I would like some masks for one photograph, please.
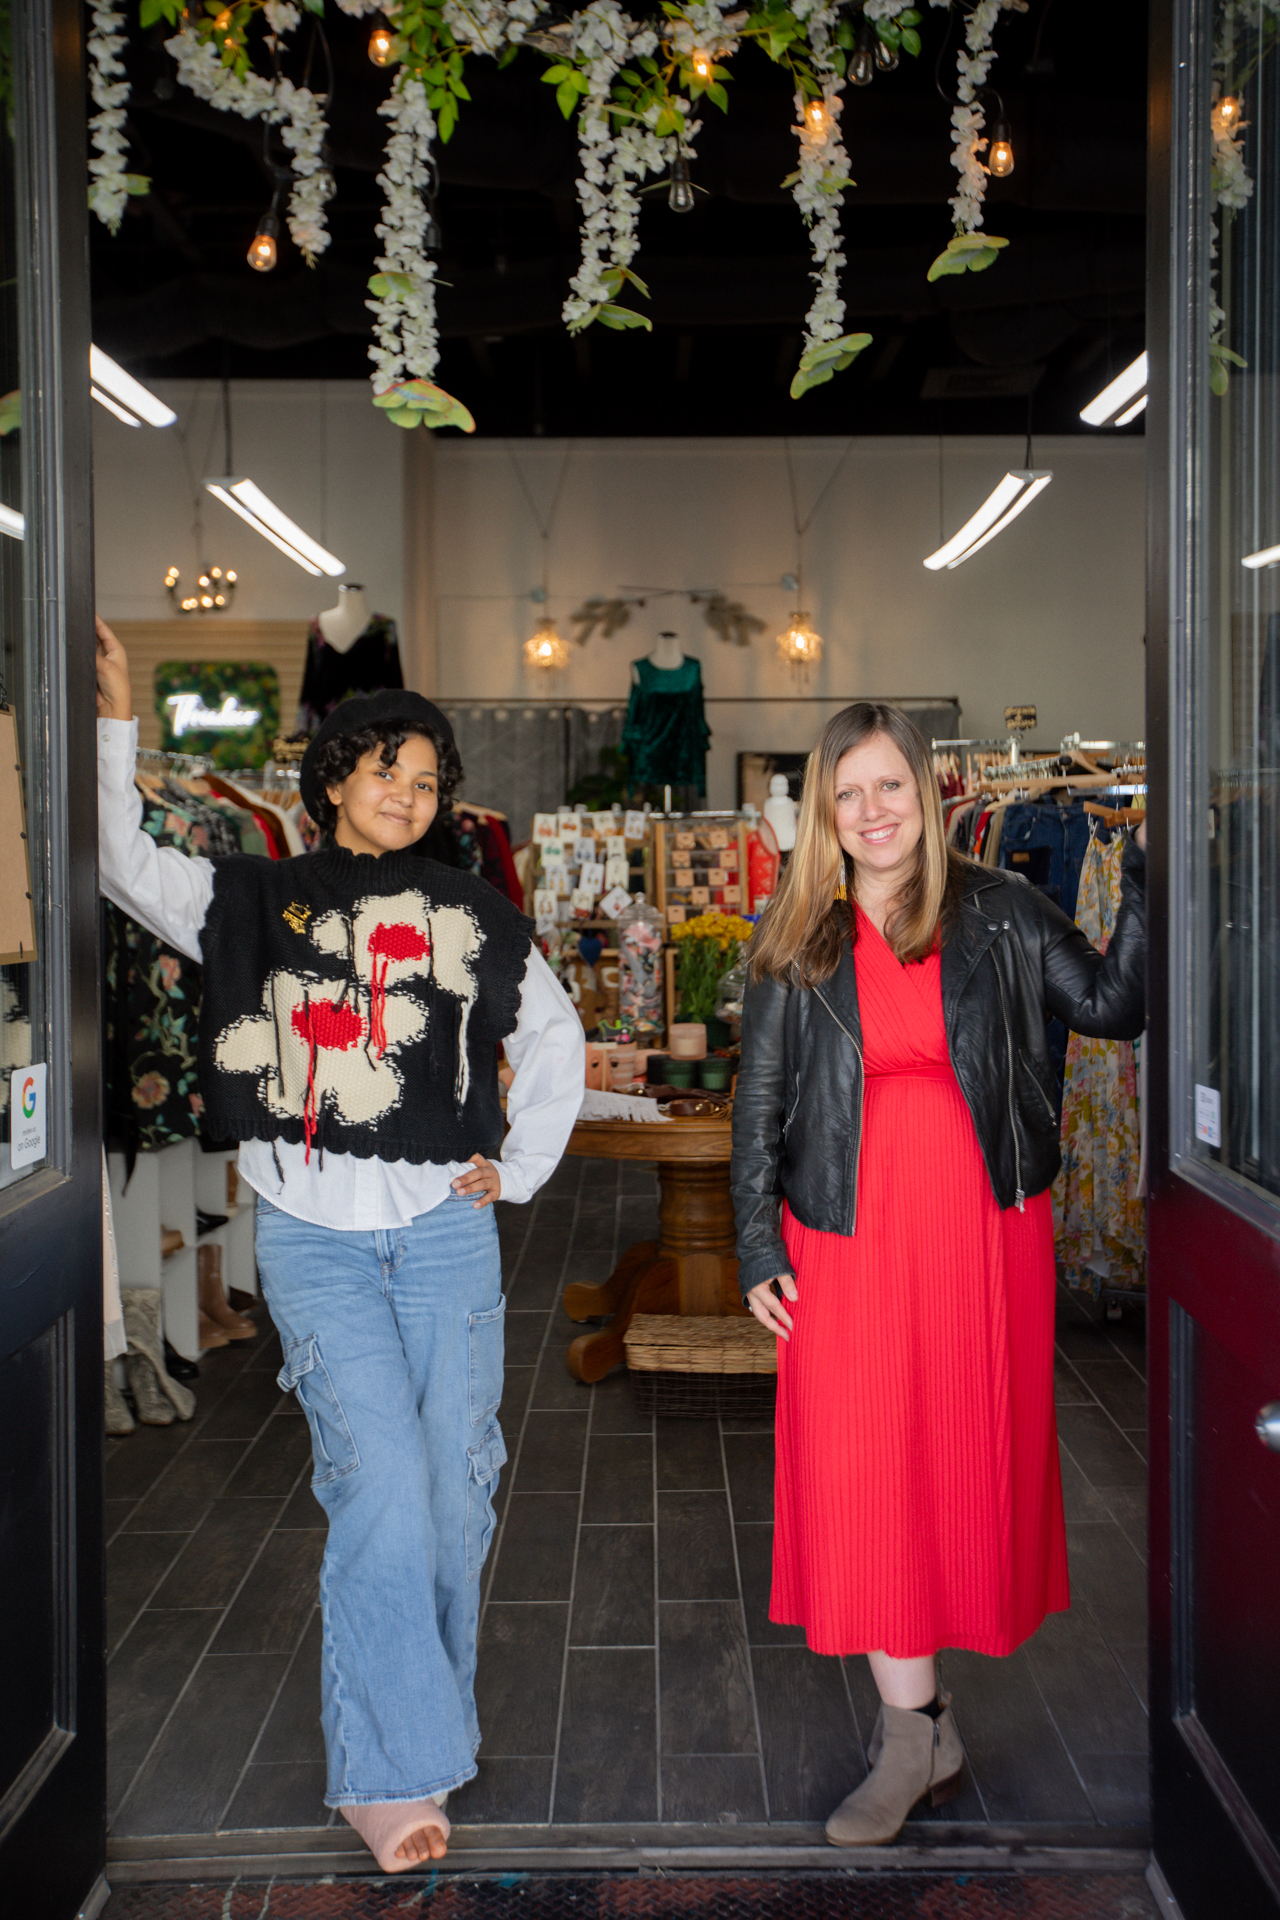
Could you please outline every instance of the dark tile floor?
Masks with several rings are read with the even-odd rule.
[[[639,1417],[622,1374],[586,1390],[568,1376],[563,1353],[574,1331],[558,1305],[566,1281],[602,1278],[625,1246],[653,1233],[657,1186],[650,1169],[568,1159],[532,1207],[499,1209],[509,1305],[503,1421],[511,1459],[499,1495],[499,1529],[486,1570],[478,1688],[484,1744],[479,1776],[449,1810],[465,1823],[789,1823],[821,1821],[861,1774],[876,1701],[864,1660],[813,1656],[798,1631],[767,1620],[772,1521],[772,1438],[767,1423],[665,1421]],[[316,1584],[324,1521],[310,1493],[306,1424],[274,1385],[279,1349],[269,1335],[206,1357],[192,1424],[140,1431],[108,1446],[111,1830],[115,1838],[327,1825],[319,1725]],[[1065,1292],[1059,1306],[1058,1397],[1074,1603],[1007,1661],[954,1652],[944,1659],[972,1766],[962,1800],[912,1823],[924,1839],[930,1822],[1140,1829],[1146,1824],[1144,1352],[1141,1320],[1111,1325]]]

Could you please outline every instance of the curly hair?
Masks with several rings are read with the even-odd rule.
[[[323,743],[316,754],[315,777],[321,794],[318,805],[321,816],[317,824],[331,833],[337,821],[336,810],[328,798],[328,787],[341,785],[356,769],[362,757],[381,746],[381,765],[392,767],[405,740],[415,735],[430,741],[436,750],[438,773],[438,817],[451,812],[453,796],[463,777],[463,765],[452,737],[432,725],[402,721],[382,721],[351,732],[338,734]]]

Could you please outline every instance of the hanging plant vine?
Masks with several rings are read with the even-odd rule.
[[[396,69],[391,96],[379,110],[388,123],[380,254],[370,282],[374,400],[397,425],[475,425],[467,411],[431,381],[439,359],[434,249],[427,245],[433,143],[448,143],[468,94],[466,59],[485,55],[505,67],[524,45],[541,52],[562,115],[578,122],[583,253],[564,300],[563,317],[570,333],[592,326],[651,329],[651,321],[626,295],[649,296],[635,268],[644,182],[670,176],[674,206],[693,204],[689,171],[704,101],[727,113],[731,59],[749,42],[788,74],[795,100],[799,166],[786,182],[809,234],[814,286],[793,397],[827,382],[870,344],[869,333],[844,334],[842,205],[852,182],[840,126],[846,81],[865,86],[875,69],[921,54],[920,13],[908,0],[755,0],[733,11],[725,0],[662,0],[653,18],[630,14],[620,0],[591,0],[565,18],[549,0],[336,0],[350,17],[382,13],[391,32],[386,64]],[[280,71],[285,42],[307,14],[322,17],[325,0],[208,0],[200,17],[182,0],[138,0],[142,27],[164,21],[176,29],[166,44],[181,84],[218,109],[277,125],[290,158],[289,230],[309,265],[328,247],[325,97]],[[951,200],[955,237],[928,269],[928,278],[988,267],[1008,242],[983,231],[987,144],[981,98],[994,57],[993,34],[999,11],[1022,0],[929,0],[964,19],[950,137],[960,185]],[[95,150],[90,191],[95,210],[115,228],[133,177],[124,173],[123,125],[128,89],[119,55],[124,42],[121,0],[91,0],[97,45],[91,39]],[[268,78],[254,68],[249,34],[260,17],[274,72]]]

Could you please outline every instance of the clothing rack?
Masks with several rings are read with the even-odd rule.
[[[135,765],[140,768],[179,775],[204,776],[212,770],[213,762],[206,757],[146,747],[137,747],[135,754]]]

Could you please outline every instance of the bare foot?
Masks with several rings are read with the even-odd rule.
[[[402,1841],[395,1851],[395,1857],[411,1863],[423,1862],[429,1859],[440,1859],[445,1856],[447,1848],[446,1828],[427,1821]]]
[[[451,1827],[447,1816],[433,1799],[413,1802],[393,1802],[344,1806],[340,1810],[374,1855],[384,1873],[402,1872],[427,1861],[443,1859]]]

